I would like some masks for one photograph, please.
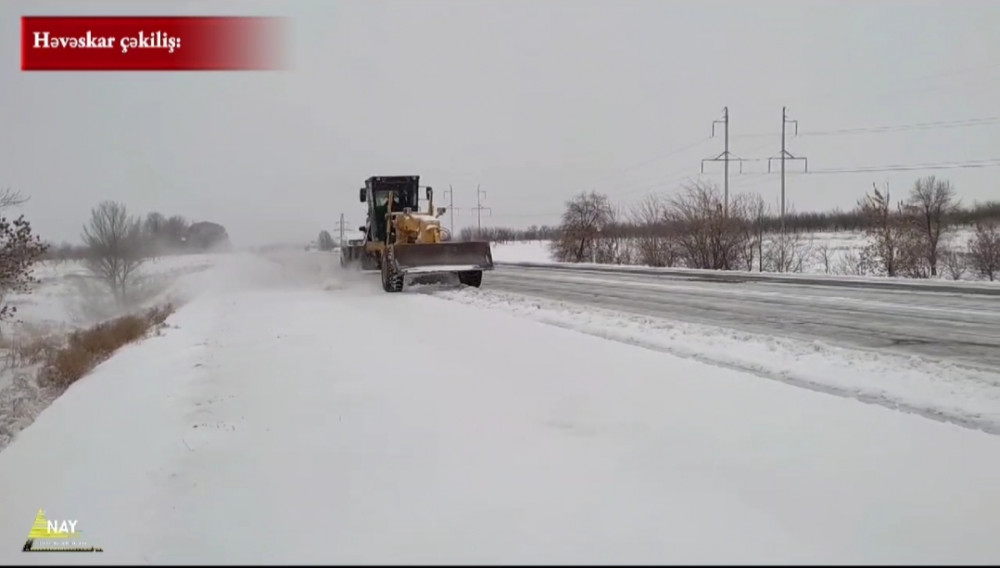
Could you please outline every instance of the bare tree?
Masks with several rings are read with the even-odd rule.
[[[32,274],[33,266],[45,253],[49,247],[37,235],[33,235],[30,224],[22,215],[12,221],[0,216],[0,321],[8,320],[16,314],[16,306],[9,305],[6,300],[10,293],[27,293],[38,281]]]
[[[620,221],[624,216],[620,208],[609,204],[605,224],[600,228],[594,244],[594,253],[592,258],[595,262],[605,264],[632,264],[634,248],[625,227]]]
[[[148,235],[157,236],[162,234],[167,221],[166,217],[162,214],[158,212],[152,212],[148,213],[144,222],[144,230]]]
[[[105,200],[92,210],[89,225],[84,227],[82,239],[89,252],[84,260],[89,270],[108,285],[117,300],[122,303],[126,302],[128,287],[134,274],[144,261],[144,242],[141,222],[138,218],[129,216],[124,204]]]
[[[870,266],[879,266],[884,274],[890,277],[903,275],[920,276],[919,248],[915,240],[918,236],[911,218],[901,202],[894,211],[890,198],[890,193],[888,187],[883,194],[873,183],[873,193],[859,200],[859,212],[865,220],[865,228],[869,241],[862,253],[863,261]]]
[[[13,190],[10,188],[6,188],[0,191],[0,209],[4,209],[20,205],[26,203],[30,198],[22,195],[19,191]]]
[[[968,242],[969,252],[969,262],[979,275],[993,281],[1000,275],[1000,230],[996,222],[978,222],[975,226],[975,232]]]
[[[592,191],[588,193],[582,193],[567,203],[559,230],[559,236],[552,245],[552,251],[556,260],[567,262],[584,262],[592,260],[597,251],[596,247],[601,231],[612,223],[614,211],[606,196]]]
[[[172,251],[176,251],[180,250],[184,247],[190,223],[183,216],[175,215],[167,219],[164,223],[162,228],[163,240]]]
[[[831,247],[829,241],[825,241],[816,247],[816,257],[823,265],[825,274],[831,274]]]
[[[758,271],[764,272],[764,238],[770,210],[765,199],[759,194],[748,194],[746,208],[749,231],[749,242],[745,244],[746,250],[746,258],[748,265],[748,270],[752,270],[755,256],[758,266]]]
[[[672,240],[672,229],[667,220],[666,207],[663,199],[655,195],[650,194],[633,207],[630,216],[637,233],[636,242],[636,261],[642,265],[658,267],[670,267],[675,265],[677,258],[676,249]]]
[[[906,207],[906,212],[913,216],[920,237],[918,245],[919,252],[927,264],[931,276],[937,276],[941,236],[949,230],[951,217],[958,207],[955,201],[955,192],[950,182],[938,179],[934,176],[928,176],[917,180],[912,189]]]
[[[157,212],[152,212],[147,215],[142,227],[143,237],[146,249],[146,254],[154,259],[162,254],[166,246],[164,230],[166,224],[166,220],[165,216]]]

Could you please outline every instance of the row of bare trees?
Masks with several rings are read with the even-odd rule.
[[[167,255],[205,251],[220,238],[229,242],[224,228],[213,223],[203,222],[193,224],[181,215],[168,216],[156,212],[149,213],[145,217],[131,214],[125,204],[114,201],[103,201],[91,210],[89,220],[82,230],[80,246],[64,243],[57,247],[49,247],[42,259],[57,262],[72,260],[81,261],[100,281],[104,282],[117,300],[121,303],[126,303],[131,282],[141,266],[148,260]]]
[[[556,259],[568,262],[589,262],[728,270],[792,271],[803,269],[809,255],[800,232],[774,233],[768,230],[769,207],[759,195],[744,194],[734,197],[726,211],[722,194],[714,184],[695,183],[687,186],[677,195],[668,197],[649,195],[629,211],[612,205],[607,196],[593,192],[581,194],[567,204],[552,252]]]
[[[103,201],[91,211],[89,223],[84,226],[82,234],[83,249],[82,260],[90,271],[108,286],[120,304],[127,303],[130,283],[141,265],[150,259],[164,255],[213,250],[228,250],[229,245],[228,234],[221,225],[209,222],[189,223],[184,217],[177,215],[168,218],[157,212],[150,213],[144,218],[130,215],[125,204],[113,201]]]
[[[917,180],[906,199],[893,203],[888,186],[884,191],[873,185],[872,192],[859,201],[858,208],[866,220],[865,227],[868,242],[858,257],[859,272],[919,278],[937,277],[944,267],[951,278],[958,279],[970,268],[981,277],[994,281],[1000,274],[1000,218],[975,221],[973,234],[965,243],[965,250],[947,243],[958,228],[952,221],[959,206],[952,183],[929,176]]]
[[[815,265],[827,273],[921,277],[948,276],[957,280],[969,272],[991,280],[1000,277],[999,207],[994,202],[963,209],[950,182],[931,176],[917,179],[906,198],[894,204],[887,191],[876,187],[862,198],[848,216],[858,220],[857,228],[866,234],[866,243],[861,251],[848,250],[839,256],[829,242],[817,242],[801,228],[786,222],[784,232],[771,207],[760,194],[737,194],[726,208],[722,193],[715,184],[704,182],[689,184],[673,196],[650,195],[629,210],[612,204],[607,196],[596,192],[584,192],[568,201],[558,228],[532,228],[530,237],[523,231],[501,228],[484,229],[478,234],[467,229],[460,235],[464,240],[478,236],[496,241],[551,239],[553,256],[560,261],[677,266],[705,269],[798,272]],[[963,219],[975,218],[973,236],[962,243],[955,238]],[[792,212],[785,219],[807,218]]]
[[[463,228],[458,232],[458,240],[467,241],[480,239],[495,242],[529,241],[540,240],[554,240],[559,235],[559,227],[533,225],[526,229],[517,229],[502,227],[482,227],[481,229],[469,227]]]
[[[813,233],[817,232],[864,231],[867,221],[859,207],[848,211],[835,210],[830,212],[806,212],[786,211],[784,226],[789,231],[798,233],[803,232]],[[495,242],[505,242],[529,240],[553,240],[558,232],[558,227],[534,225],[526,229],[503,227],[462,228],[458,234],[460,240],[486,239]],[[974,226],[978,223],[988,223],[992,220],[1000,219],[1000,201],[988,201],[967,206],[957,205],[944,217],[949,225],[960,226]],[[765,214],[758,220],[758,224],[765,233],[779,232],[782,225],[781,218],[768,206]],[[634,216],[622,217],[625,230],[630,230],[632,235],[636,236],[644,230],[644,224],[634,222]]]
[[[75,245],[65,242],[57,246],[51,246],[45,256],[46,260],[60,261],[65,260],[84,260],[93,252],[87,242],[86,230],[97,231],[97,224],[102,227],[113,226],[112,231],[116,234],[121,233],[120,238],[128,242],[130,247],[140,249],[143,257],[154,258],[161,256],[186,252],[191,248],[187,242],[187,236],[192,225],[185,217],[178,215],[168,217],[158,212],[152,212],[143,217],[130,215],[125,205],[118,202],[106,201],[99,204],[91,213],[91,218],[84,232],[82,245]]]

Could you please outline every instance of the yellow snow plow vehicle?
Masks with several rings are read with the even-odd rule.
[[[434,209],[432,187],[426,187],[427,211],[422,213],[419,208],[419,176],[377,176],[368,178],[359,195],[360,201],[368,204],[367,223],[358,229],[365,234],[362,242],[341,248],[341,266],[356,267],[359,263],[362,270],[380,270],[383,289],[387,292],[400,292],[403,288],[404,276],[415,275],[432,279],[448,274],[454,274],[462,284],[477,287],[481,285],[483,271],[494,269],[490,243],[486,241],[468,241],[462,242],[447,240],[439,218],[445,212],[444,208]]]

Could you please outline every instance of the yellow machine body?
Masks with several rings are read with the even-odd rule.
[[[448,233],[441,225],[440,216],[447,210],[434,207],[432,188],[427,188],[427,209],[425,213],[418,209],[417,176],[369,178],[361,194],[361,200],[369,202],[369,215],[364,244],[342,253],[342,265],[361,258],[363,268],[381,270],[384,289],[389,292],[402,291],[404,275],[435,275],[454,274],[462,284],[478,287],[481,283],[482,271],[495,268],[489,241],[455,241],[447,239]],[[383,209],[380,201],[386,202]]]

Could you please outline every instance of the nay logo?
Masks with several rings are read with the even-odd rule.
[[[51,552],[55,551],[72,552],[104,552],[101,548],[88,545],[80,539],[80,533],[77,529],[78,520],[48,520],[43,512],[40,508],[23,549],[24,552]]]

